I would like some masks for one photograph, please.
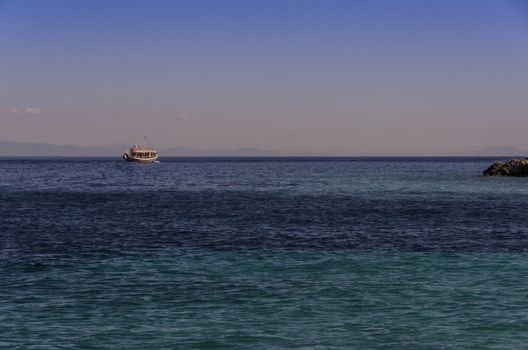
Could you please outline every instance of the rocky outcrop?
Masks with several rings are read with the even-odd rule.
[[[528,176],[528,157],[523,159],[513,159],[506,162],[495,161],[490,167],[483,172],[483,176]]]

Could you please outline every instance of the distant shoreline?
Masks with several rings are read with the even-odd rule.
[[[477,159],[488,160],[518,158],[523,158],[526,156],[470,156],[395,156],[391,155],[373,156],[311,156],[304,155],[300,156],[292,155],[268,156],[231,156],[212,155],[208,156],[160,156],[160,159],[274,159],[278,160],[283,159],[302,159],[313,160],[324,159],[363,160],[361,159],[370,160],[384,160],[388,159],[399,160],[412,160],[441,159]],[[0,160],[29,159],[113,159],[122,160],[121,155],[109,156],[106,155],[102,156],[79,155],[81,156],[71,155],[0,155]]]
[[[295,152],[266,150],[250,147],[230,149],[224,149],[202,150],[185,147],[157,148],[160,157],[283,157],[492,157],[505,158],[524,157],[528,153],[516,148],[506,146],[504,147],[491,147],[478,150],[473,150],[461,152],[440,152],[436,155],[406,155],[396,154],[388,155],[380,154],[370,155],[356,154],[350,155],[343,151],[314,152],[310,151],[303,151]],[[0,141],[0,157],[120,157],[129,146],[122,144],[117,144],[105,146],[87,146],[65,145],[10,141]]]

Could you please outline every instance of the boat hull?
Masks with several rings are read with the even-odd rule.
[[[129,154],[125,153],[123,155],[123,159],[126,161],[130,162],[147,163],[151,163],[157,161],[158,157],[157,154],[155,157],[145,158],[141,158],[130,156]]]

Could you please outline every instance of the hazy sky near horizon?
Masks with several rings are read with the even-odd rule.
[[[204,149],[249,147],[292,152],[335,152],[341,154],[434,154],[508,145],[528,151],[528,0],[223,0],[149,1],[87,0],[0,0],[0,140],[89,145],[139,142],[145,132],[157,147],[183,146]]]

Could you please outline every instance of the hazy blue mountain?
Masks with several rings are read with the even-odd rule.
[[[0,141],[0,156],[98,156],[119,157],[130,145],[118,144],[103,146],[87,146],[65,145],[57,145],[42,143],[16,142],[9,141]],[[332,154],[302,153],[288,153],[250,148],[202,150],[184,147],[174,147],[165,149],[158,149],[160,156],[253,156],[332,156]],[[478,156],[501,157],[520,157],[528,155],[528,153],[512,147],[503,146],[505,147],[492,147],[474,151],[451,153],[447,155],[452,156]],[[350,154],[356,156],[362,156],[357,154]]]
[[[452,153],[449,155],[458,156],[477,156],[500,157],[520,157],[527,156],[528,152],[515,148],[507,146],[501,147],[490,147],[478,150],[472,150],[474,151]]]
[[[38,143],[14,142],[10,141],[0,141],[0,156],[120,156],[129,146],[127,145],[117,144],[106,146],[87,146],[63,145],[58,145]],[[212,150],[208,151],[182,147],[176,147],[167,149],[157,149],[161,156],[271,156],[282,155],[277,152],[262,150],[255,148],[242,148],[230,150]]]
[[[72,145],[57,145],[41,143],[11,142],[13,141],[0,141],[0,156],[110,156],[122,153],[127,147],[126,145],[121,145],[117,144],[106,146],[89,146],[85,147]]]

